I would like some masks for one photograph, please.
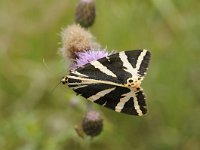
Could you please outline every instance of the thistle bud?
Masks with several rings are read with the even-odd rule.
[[[83,130],[84,131],[86,135],[93,137],[99,135],[101,133],[103,126],[103,120],[99,113],[95,111],[89,111],[84,118],[82,122],[82,126]]]
[[[80,24],[81,26],[86,28],[92,26],[95,20],[96,14],[94,1],[92,0],[80,0],[80,1],[76,9],[76,23]]]

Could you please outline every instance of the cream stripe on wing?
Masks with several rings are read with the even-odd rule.
[[[133,99],[134,103],[134,107],[136,111],[138,114],[138,116],[142,116],[143,114],[138,103],[137,97],[136,96],[132,97],[135,99]]]
[[[116,78],[117,76],[105,66],[103,65],[98,61],[94,61],[89,64],[93,65],[95,68],[99,69],[99,70],[107,75],[111,76]]]
[[[143,114],[138,103],[138,102],[137,98],[133,89],[129,89],[132,90],[130,92],[123,95],[121,96],[125,96],[124,97],[120,99],[120,101],[115,108],[115,111],[120,112],[121,112],[121,111],[124,107],[125,103],[129,101],[131,97],[133,98],[134,106],[133,106],[136,111],[138,115],[138,116],[142,116]]]
[[[136,67],[136,68],[138,71],[144,58],[147,52],[148,51],[144,49],[140,54],[137,60]]]
[[[127,93],[121,96],[125,96],[124,97],[120,99],[120,101],[115,108],[116,113],[117,112],[121,112],[122,108],[123,109],[126,102],[129,101],[130,97],[131,99],[130,93],[131,92]]]
[[[120,52],[119,55],[120,58],[123,63],[123,65],[125,68],[124,70],[127,72],[131,73],[133,78],[136,74],[137,75],[139,74],[137,73],[145,56],[147,52],[147,50],[143,50],[140,54],[137,59],[136,66],[136,68],[133,68],[133,67],[129,61],[128,62],[128,58],[126,54],[124,53],[126,52]]]
[[[124,69],[127,73],[128,71],[131,75],[132,73],[132,77],[133,76],[137,75],[137,70],[134,68],[133,67],[128,60],[127,56],[124,51],[122,52],[120,52],[119,55],[120,58],[123,63],[123,66],[126,68]]]
[[[94,95],[88,98],[90,101],[94,102],[100,98],[104,96],[114,90],[115,90],[116,87],[112,88],[101,91]]]
[[[70,73],[72,73],[81,77],[89,77],[86,75],[82,74],[77,71],[73,71]]]
[[[83,81],[80,83],[66,83],[69,85],[82,85],[89,84],[93,84],[96,83],[94,84],[100,83],[112,85],[116,86],[125,87],[124,85],[109,81],[99,80],[92,79],[84,78],[73,76],[67,75],[69,76],[67,76],[69,80],[70,78],[73,79],[77,79]]]
[[[73,87],[74,90],[88,86],[89,85],[81,85],[79,86]]]

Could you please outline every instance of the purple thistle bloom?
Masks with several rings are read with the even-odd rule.
[[[84,65],[92,61],[97,60],[101,58],[105,57],[113,53],[114,52],[109,53],[105,50],[87,50],[89,51],[84,51],[78,52],[76,53],[77,59],[76,58],[75,64],[72,65],[71,68],[75,69]]]

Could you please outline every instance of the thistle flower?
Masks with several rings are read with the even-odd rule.
[[[81,26],[86,28],[92,26],[95,20],[96,14],[94,1],[92,0],[80,0],[80,1],[76,9],[76,23],[80,24]]]
[[[84,131],[86,135],[93,137],[99,135],[101,132],[103,128],[103,120],[99,112],[95,111],[89,111],[86,115],[82,121],[82,125],[83,131]]]
[[[93,49],[91,50],[79,52],[76,53],[77,58],[76,59],[74,68],[77,68],[82,66],[92,61],[97,60],[104,57],[108,56],[110,54],[105,50],[95,50]]]
[[[77,52],[86,51],[93,48],[99,47],[99,44],[96,43],[93,36],[92,35],[89,31],[87,31],[84,29],[79,25],[74,24],[67,27],[67,28],[63,30],[61,34],[62,40],[62,47],[60,50],[63,55],[66,59],[71,58],[71,59],[75,59],[77,58],[76,54]]]

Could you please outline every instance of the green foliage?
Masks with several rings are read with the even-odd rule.
[[[99,43],[110,50],[127,50],[141,48],[149,49],[152,53],[152,59],[147,76],[143,83],[143,87],[147,96],[149,112],[145,117],[137,117],[120,114],[102,107],[92,104],[95,108],[101,110],[104,115],[104,128],[102,134],[92,140],[88,139],[81,139],[74,130],[74,126],[79,122],[86,112],[85,105],[87,102],[83,99],[75,106],[71,104],[73,99],[79,100],[79,97],[74,97],[74,93],[65,86],[60,85],[52,92],[55,85],[59,82],[61,77],[67,73],[66,68],[66,64],[58,53],[59,43],[61,39],[58,35],[63,27],[73,23],[77,1],[69,0],[58,0],[6,1],[0,0],[0,91],[0,149],[11,150],[37,150],[92,149],[127,150],[131,149],[144,150],[166,150],[189,149],[196,150],[200,149],[200,121],[199,117],[200,109],[200,85],[199,87],[200,65],[200,46],[199,42],[200,32],[199,8],[197,0],[186,1],[176,0],[163,1],[159,0],[141,1],[138,0],[96,1],[97,16],[94,25],[90,30],[96,37]],[[43,62],[43,58],[48,67]]]

